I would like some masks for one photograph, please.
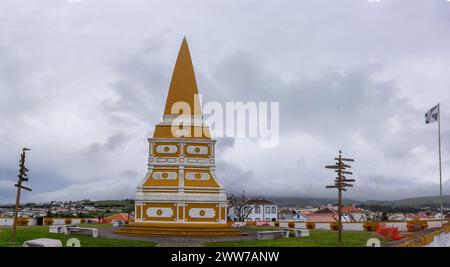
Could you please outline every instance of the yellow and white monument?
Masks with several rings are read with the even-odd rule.
[[[141,235],[175,235],[208,236],[241,235],[241,233],[227,224],[227,199],[224,191],[215,174],[215,140],[211,139],[208,126],[204,124],[193,66],[186,38],[184,38],[181,45],[171,81],[164,111],[163,121],[156,125],[153,137],[148,139],[149,143],[149,151],[148,172],[141,184],[137,188],[137,193],[135,201],[135,223],[116,231],[120,234]],[[176,121],[184,118],[182,125],[174,126]],[[180,107],[185,108],[182,116],[180,116]],[[190,111],[187,115],[186,110]]]

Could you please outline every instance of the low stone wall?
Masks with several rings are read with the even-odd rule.
[[[399,231],[404,232],[408,231],[407,226],[407,222],[385,222],[385,226],[388,227],[397,227]]]
[[[13,218],[11,217],[0,217],[0,226],[12,226],[13,224]],[[66,218],[52,218],[53,220],[52,225],[65,225],[66,223]],[[75,225],[83,223],[81,218],[70,218],[70,224],[74,224]],[[33,226],[37,225],[37,219],[35,218],[28,218],[28,222],[27,226]],[[89,218],[91,219],[86,218],[84,222],[90,221],[94,222],[98,222],[98,219],[94,218]],[[45,217],[44,220],[45,222]]]
[[[7,217],[1,217],[0,220],[0,226],[12,226],[13,224],[13,218]],[[28,221],[28,225],[31,226],[37,225],[37,219],[29,218]]]
[[[315,229],[326,230],[331,230],[331,223],[315,223]]]
[[[412,236],[404,239],[386,244],[385,246],[394,247],[450,247],[450,225],[447,224],[442,227],[435,227],[424,230],[416,233]]]
[[[437,233],[434,237],[432,242],[424,246],[427,247],[450,247],[450,232],[444,232]],[[450,226],[447,227],[450,228]]]
[[[246,225],[256,225],[261,226],[265,225],[274,226],[278,226],[282,228],[287,228],[290,221],[286,221],[270,222],[258,221],[260,222],[235,222],[241,226]],[[348,231],[365,231],[364,227],[362,222],[343,222],[343,230]],[[397,227],[400,232],[408,232],[407,225],[407,221],[387,221],[383,223],[388,227]],[[331,222],[315,222],[315,229],[327,230],[331,230],[331,225],[330,227]],[[440,227],[440,220],[427,220],[428,228]],[[306,222],[295,222],[295,228],[306,228]],[[444,221],[445,224],[449,221]]]
[[[364,231],[363,223],[343,223],[343,230],[346,231]]]
[[[53,218],[53,225],[65,225],[66,223],[66,218]],[[71,219],[71,223],[69,224],[81,224],[81,219],[79,218],[69,218]]]

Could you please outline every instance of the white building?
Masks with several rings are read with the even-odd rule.
[[[281,221],[291,221],[306,222],[307,220],[307,216],[303,214],[298,210],[297,210],[286,208],[282,209],[279,209],[278,215],[278,219]]]
[[[244,214],[247,215],[245,221],[278,221],[278,206],[272,202],[266,199],[262,198],[255,198],[247,201],[248,206],[247,204],[244,208]],[[238,221],[238,217],[236,214],[235,208],[231,207],[229,210],[229,217],[234,221]]]
[[[388,219],[391,221],[402,221],[406,220],[405,214],[399,213],[396,213],[388,215]]]
[[[348,217],[348,221],[351,222],[363,222],[367,220],[369,213],[369,212],[362,209],[358,208],[354,206],[346,206],[342,208],[343,215],[344,214]]]

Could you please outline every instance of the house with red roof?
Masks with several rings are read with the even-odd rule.
[[[307,221],[316,222],[331,222],[338,221],[338,212],[337,207],[325,207],[312,214],[307,214]],[[344,206],[342,209],[342,222],[364,222],[367,218],[368,212],[362,209],[352,206]]]
[[[423,214],[418,213],[420,214],[408,214],[405,216],[407,221],[424,220],[426,220],[430,218],[427,215]]]
[[[114,221],[123,221],[134,220],[134,217],[130,216],[127,215],[129,214],[123,213],[118,213],[113,215],[112,215],[108,217],[103,218],[102,221],[104,223],[112,223]]]

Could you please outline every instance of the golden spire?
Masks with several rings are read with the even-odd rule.
[[[208,126],[203,123],[202,114],[194,70],[186,38],[184,37],[181,45],[173,73],[166,102],[163,119],[163,122],[156,125],[154,134],[153,135],[154,138],[187,138],[210,139],[210,134]],[[179,129],[177,125],[172,124],[174,117],[178,119],[178,115],[192,115],[190,123],[182,124],[182,129]],[[175,110],[172,113],[172,108],[176,102],[183,102],[189,105],[189,114],[187,110]],[[185,105],[181,106],[178,106],[184,109]]]
[[[194,70],[186,38],[184,37],[181,45],[173,73],[165,106],[164,115],[176,115],[179,113],[172,114],[172,106],[177,102],[182,101],[189,104],[191,115],[201,115],[200,101],[198,96],[198,92]]]

